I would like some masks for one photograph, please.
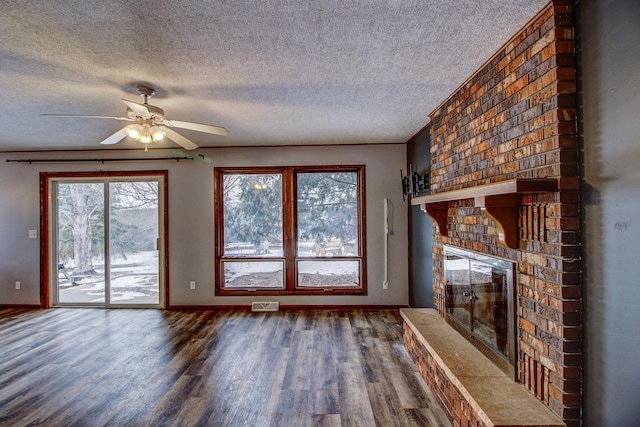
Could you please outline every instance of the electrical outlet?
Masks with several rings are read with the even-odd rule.
[[[28,238],[31,239],[37,239],[38,235],[38,230],[36,229],[29,229],[28,232]]]
[[[195,290],[196,288],[196,281],[190,281],[190,288],[191,290]]]
[[[15,288],[16,290],[20,290],[21,288],[21,283],[20,281],[16,281],[15,284]]]
[[[388,281],[383,281],[383,289],[387,290],[388,288],[389,290],[389,285]]]

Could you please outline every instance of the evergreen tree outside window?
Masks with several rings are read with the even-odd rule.
[[[364,166],[332,166],[326,167],[230,168],[215,168],[216,240],[216,293],[220,295],[265,294],[366,294],[364,244]]]

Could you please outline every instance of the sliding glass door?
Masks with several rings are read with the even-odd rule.
[[[105,185],[101,183],[71,182],[54,182],[54,196],[55,228],[54,232],[56,256],[50,258],[56,260],[58,274],[55,281],[54,299],[57,304],[87,304],[104,305],[106,300],[105,240],[104,236],[105,208]]]
[[[51,246],[51,302],[53,306],[164,307],[162,235],[164,215],[162,211],[163,181],[158,177],[120,177],[114,178],[79,179],[75,178],[51,179]]]

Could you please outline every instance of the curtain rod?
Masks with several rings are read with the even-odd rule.
[[[155,161],[174,160],[178,162],[182,160],[193,160],[193,157],[161,157],[159,158],[118,158],[96,159],[7,159],[6,162],[24,163],[28,163],[30,164],[34,163],[55,162],[101,162],[101,163],[117,161]]]

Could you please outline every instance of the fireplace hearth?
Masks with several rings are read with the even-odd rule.
[[[507,374],[515,380],[516,370],[516,344],[514,318],[514,264],[509,261],[450,246],[444,246],[445,260],[444,264],[445,278],[445,318],[447,322]]]

